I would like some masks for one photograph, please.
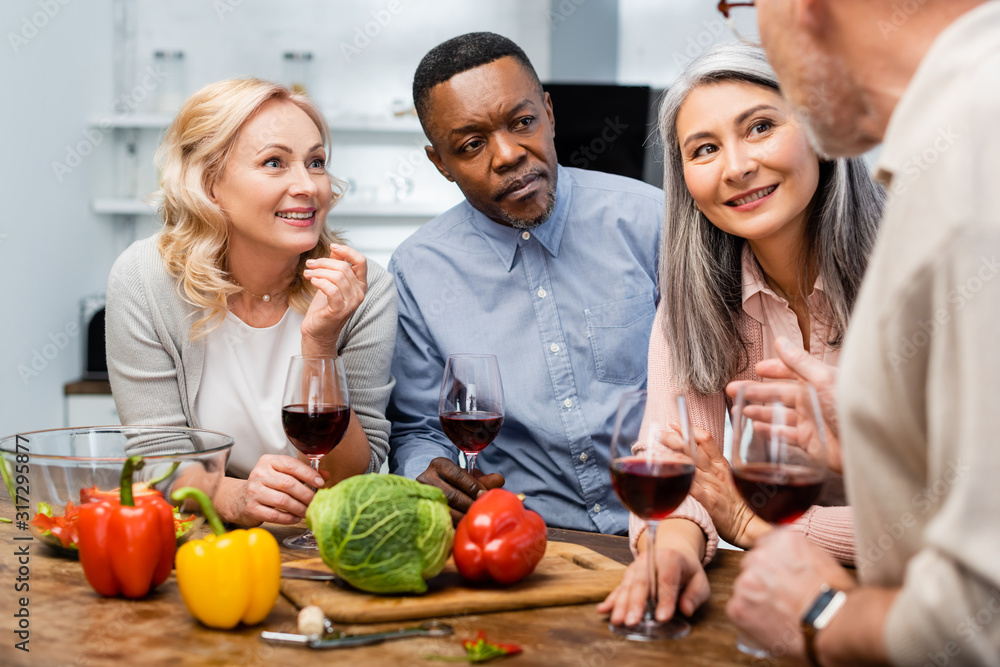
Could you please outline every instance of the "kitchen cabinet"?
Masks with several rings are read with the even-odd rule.
[[[82,380],[75,382],[67,383],[64,387],[64,426],[69,427],[96,426],[114,425],[121,424],[111,392],[110,383],[106,380]]]

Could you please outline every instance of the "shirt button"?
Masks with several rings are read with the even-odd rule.
[[[578,459],[582,462],[586,462],[588,459],[588,455],[585,453],[581,453]]]
[[[540,298],[544,298],[547,294],[546,290],[543,288],[539,288],[537,292],[537,296]]]
[[[566,408],[570,408],[574,405],[572,399],[566,398],[563,403]]]
[[[554,353],[558,352],[560,348],[558,344],[554,343],[553,342],[550,346],[550,350]]]
[[[528,231],[524,231],[521,235],[522,239],[527,240],[530,238],[530,234]]]
[[[593,508],[593,512],[596,513],[600,513],[602,508],[600,504],[595,504]]]

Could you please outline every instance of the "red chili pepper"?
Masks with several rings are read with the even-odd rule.
[[[164,500],[159,492],[134,498],[132,492],[132,470],[141,468],[143,464],[141,457],[130,457],[123,466],[120,500],[107,498],[83,504],[79,509],[79,554],[86,578],[95,591],[105,596],[123,595],[130,598],[142,597],[169,577],[176,547],[172,506]]]
[[[515,655],[523,651],[522,647],[516,644],[491,642],[486,638],[484,630],[479,630],[475,639],[463,641],[463,645],[466,649],[468,661],[474,663],[478,663],[485,662],[497,657]]]
[[[526,509],[518,495],[502,489],[492,489],[478,498],[458,525],[454,542],[453,555],[456,566],[463,577],[475,581],[493,580],[505,584],[511,584],[531,574],[544,555],[547,542],[547,532],[545,522],[537,512]]]

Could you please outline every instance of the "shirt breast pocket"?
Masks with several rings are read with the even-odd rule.
[[[655,314],[654,295],[650,292],[643,295],[590,307],[585,310],[589,338],[594,356],[598,381],[619,384],[635,384],[644,380],[647,368],[648,345]]]

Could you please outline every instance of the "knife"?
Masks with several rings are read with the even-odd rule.
[[[325,572],[304,568],[282,566],[281,571],[282,578],[293,579],[300,579],[320,581],[332,581],[336,579],[336,575],[332,572]]]

